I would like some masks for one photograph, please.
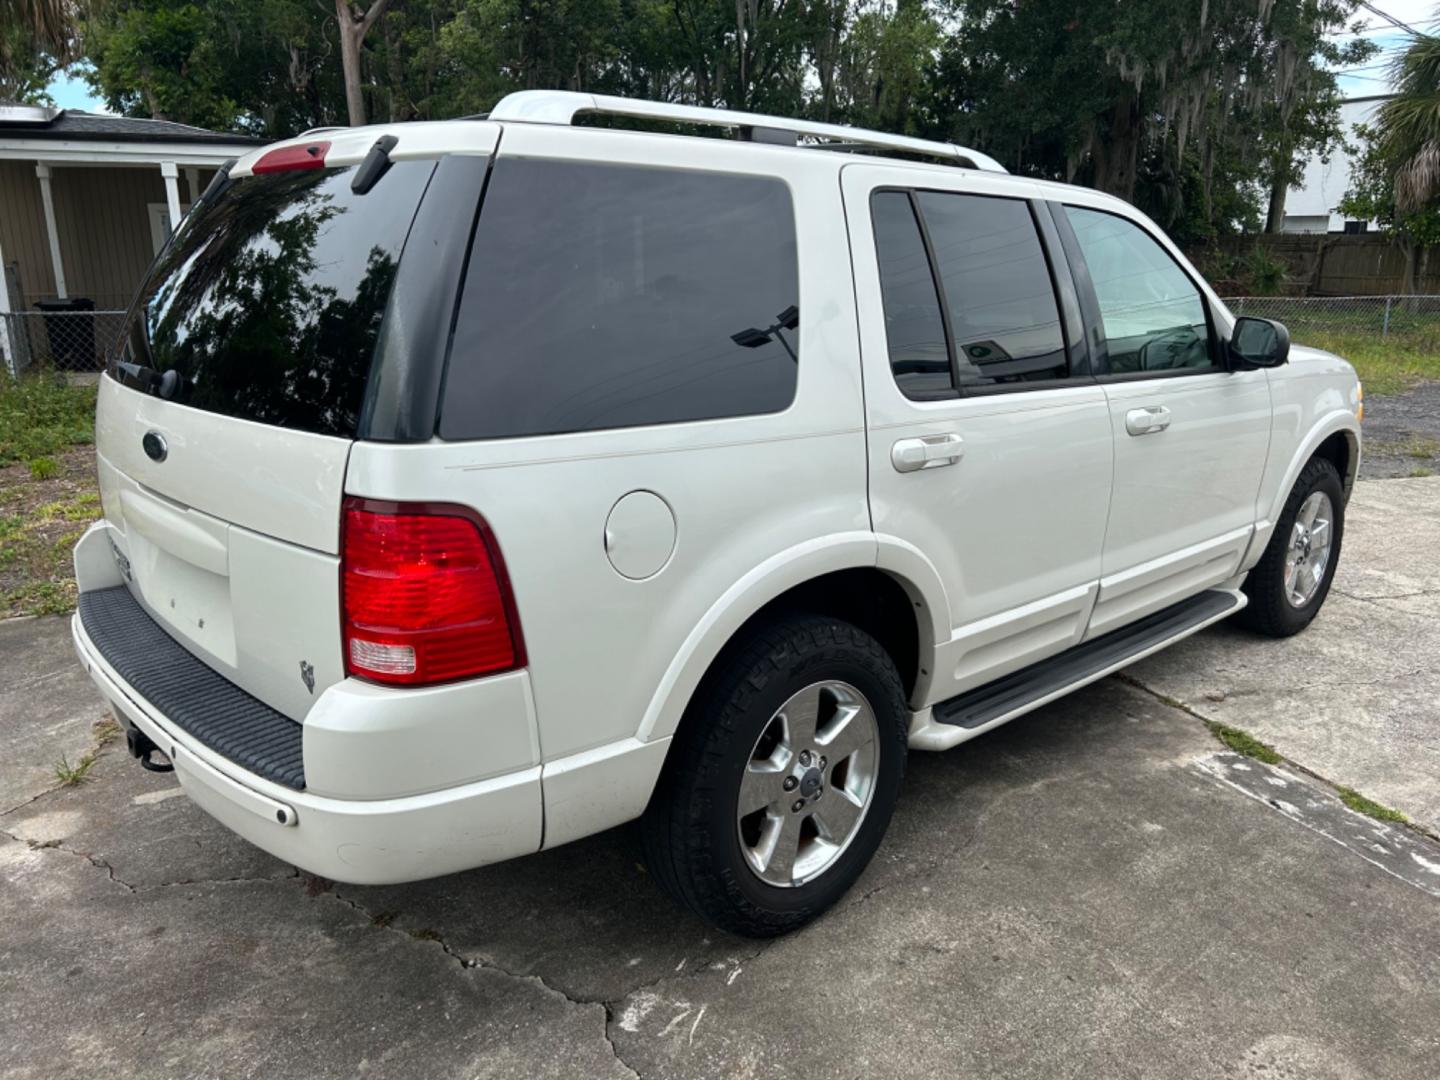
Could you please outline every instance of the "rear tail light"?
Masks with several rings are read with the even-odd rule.
[[[348,498],[343,506],[342,555],[343,640],[347,674],[396,685],[423,685],[478,677],[522,667],[525,661],[520,630],[501,554],[485,521],[469,508],[439,504],[403,504]]]

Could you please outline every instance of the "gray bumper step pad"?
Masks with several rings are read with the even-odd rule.
[[[160,712],[161,716],[212,750],[257,776],[298,791],[305,788],[302,752],[302,726],[240,689],[183,647],[146,613],[124,586],[81,593],[78,606],[81,623],[95,647],[121,678]]]

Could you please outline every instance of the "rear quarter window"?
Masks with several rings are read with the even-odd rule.
[[[778,179],[646,167],[502,158],[494,166],[477,226],[446,375],[438,433],[445,439],[513,437],[760,414],[784,410],[794,398],[799,360],[798,274],[793,204],[788,186]]]

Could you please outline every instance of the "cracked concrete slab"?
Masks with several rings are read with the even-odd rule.
[[[1213,748],[1198,723],[1113,680],[977,741],[960,754],[915,757],[892,848],[907,849],[909,870],[882,867],[827,921],[765,948],[740,969],[690,981],[665,980],[618,1003],[610,1031],[620,1053],[642,1076],[783,1077],[1083,1076],[1185,1078],[1267,1074],[1336,1077],[1431,1075],[1440,1040],[1432,1022],[1440,1007],[1440,943],[1432,932],[1437,901],[1271,810],[1195,774],[1188,764]]]
[[[1127,669],[1127,676],[1156,693],[1181,702],[1201,716],[1245,730],[1316,773],[1402,811],[1435,833],[1440,829],[1440,582],[1440,477],[1359,483],[1348,509],[1343,549],[1334,587],[1321,613],[1304,633],[1283,641],[1268,640],[1226,624],[1176,645]]]
[[[17,838],[33,844],[61,843],[112,868],[119,879],[141,889],[176,882],[292,876],[293,868],[258,849],[215,821],[182,793],[173,775],[147,772],[131,759],[121,744],[113,744],[102,751],[85,784],[58,789],[0,819],[0,828]]]
[[[531,980],[460,964],[434,943],[382,928],[330,895],[307,897],[295,881],[204,883],[131,893],[81,857],[0,839],[0,874],[8,907],[0,941],[0,962],[10,988],[0,999],[0,1075],[13,1078],[94,1075],[271,1077],[389,1075],[428,1077],[624,1077],[634,1075],[617,1060],[605,1035],[605,1008],[575,1003]]]
[[[0,620],[0,656],[4,656],[6,672],[0,683],[0,716],[8,722],[0,723],[0,813],[23,803],[56,785],[55,765],[63,755],[73,766],[93,745],[92,724],[109,716],[87,675],[73,659],[68,620],[59,618]]]

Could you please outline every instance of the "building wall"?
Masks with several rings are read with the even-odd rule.
[[[73,297],[91,297],[100,309],[119,309],[127,307],[154,255],[147,204],[166,202],[165,185],[158,168],[82,167],[54,167],[52,189],[68,292]]]
[[[165,186],[158,167],[55,166],[52,170],[52,193],[68,295],[93,299],[98,309],[122,309],[127,307],[154,254],[148,205],[166,203]],[[56,296],[39,183],[33,161],[0,161],[0,243],[6,263],[18,264],[22,309],[30,309],[35,301]],[[179,180],[182,205],[188,206],[190,199],[183,169]],[[208,183],[213,170],[200,170],[200,189]]]
[[[54,287],[39,184],[33,162],[0,160],[0,247],[6,264],[16,264],[21,292],[19,303],[26,308],[36,299],[54,296]]]
[[[1328,161],[1315,156],[1306,162],[1301,183],[1289,189],[1286,197],[1285,218],[1281,228],[1286,232],[1338,232],[1343,229],[1344,217],[1333,211],[1351,185],[1353,158],[1343,146],[1332,148]],[[1340,104],[1340,123],[1346,137],[1352,144],[1357,141],[1354,132],[1355,125],[1373,123],[1374,114],[1389,95],[1350,99]]]

